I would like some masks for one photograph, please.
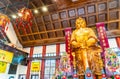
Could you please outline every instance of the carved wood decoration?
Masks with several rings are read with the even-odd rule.
[[[35,46],[40,45],[51,44],[60,43],[64,43],[65,41],[64,35],[65,37],[64,30],[65,28],[70,27],[73,29],[75,29],[75,22],[76,18],[81,17],[82,17],[86,20],[87,26],[94,29],[94,31],[96,31],[94,27],[97,22],[105,22],[105,27],[107,31],[108,31],[107,34],[109,34],[109,38],[111,35],[108,33],[109,31],[113,30],[120,29],[120,0],[79,0],[75,2],[72,2],[72,0],[56,0],[56,2],[53,1],[55,0],[30,0],[29,8],[33,9],[32,10],[36,8],[37,10],[38,8],[39,12],[38,14],[34,14],[33,22],[33,26],[31,27],[30,25],[28,29],[24,29],[24,27],[20,27],[19,29],[16,25],[14,28],[18,37],[18,38],[23,46],[24,47]],[[41,12],[41,6],[46,5],[48,9],[48,12]],[[8,8],[8,10],[12,9],[12,12],[15,12],[13,11],[16,7],[18,9],[23,6],[25,6],[24,4],[20,4],[18,8],[18,6],[15,7],[15,6]],[[15,2],[14,0],[10,0],[8,1]],[[3,4],[4,2],[4,0],[3,0]],[[120,32],[120,31],[116,31],[119,32]],[[20,0],[16,0],[18,1]],[[118,32],[117,34],[119,34]],[[14,24],[14,21],[13,22]],[[115,34],[114,35],[115,37]]]

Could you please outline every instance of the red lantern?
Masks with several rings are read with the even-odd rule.
[[[5,28],[6,24],[10,22],[10,19],[5,15],[0,13],[0,26],[4,28]]]
[[[19,10],[18,14],[22,20],[26,22],[30,22],[30,20],[31,20],[33,16],[32,15],[32,11],[31,10],[26,8],[21,8],[23,9]]]
[[[25,28],[26,30],[27,28],[27,32],[30,32],[30,28],[27,27],[32,26],[32,17],[33,19],[32,11],[30,9],[26,8],[23,8],[19,10],[18,13],[18,14],[20,17],[16,19],[16,25],[14,25],[18,27],[18,30],[21,26],[23,28],[24,32],[25,34],[26,32]]]

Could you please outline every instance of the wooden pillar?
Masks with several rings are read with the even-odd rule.
[[[30,79],[30,73],[31,65],[31,61],[29,61],[27,67],[26,79]],[[32,57],[33,55],[33,53],[34,47],[32,47],[31,46],[30,51],[29,57]]]
[[[119,48],[120,48],[120,37],[116,37],[116,41]]]
[[[59,56],[60,52],[60,44],[56,44],[56,56]],[[56,62],[56,67],[57,69],[59,65],[59,61],[61,60],[57,59]]]
[[[45,60],[42,60],[41,69],[41,74],[40,79],[44,79],[44,75],[45,67]],[[46,45],[44,45],[42,51],[42,56],[43,58],[46,54]]]

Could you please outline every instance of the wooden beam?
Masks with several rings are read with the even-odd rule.
[[[23,42],[21,38],[21,37],[18,36],[20,35],[19,32],[17,28],[17,25],[16,27],[14,22],[11,23],[13,23],[13,27],[15,31],[16,35],[17,35],[20,42],[21,44]]]
[[[52,23],[52,19],[51,15],[49,15],[51,27],[52,27],[52,30],[54,30],[53,24]],[[56,37],[55,31],[54,33],[53,31],[53,36]]]
[[[33,19],[36,27],[37,27],[37,30],[39,33],[38,24],[37,24],[36,18],[33,16]],[[33,4],[33,2],[31,2],[32,6],[35,8],[38,8]],[[41,38],[41,35],[39,34],[39,36]],[[31,33],[33,32],[31,31]],[[35,37],[33,37],[35,39]],[[31,30],[31,27],[30,27]],[[33,14],[34,15],[34,14]],[[33,36],[33,35],[32,35]]]
[[[46,31],[38,32],[31,34],[27,34],[27,35],[40,34],[51,32],[59,31],[63,31],[65,29],[63,28],[59,29],[51,30]],[[25,35],[19,35],[20,37],[23,36],[27,36]],[[73,30],[75,27],[72,27]]]
[[[42,15],[41,17],[44,29],[44,32],[42,33],[46,33],[48,39],[48,35],[46,31],[47,31],[46,28],[45,23]]]
[[[53,38],[40,40],[30,41],[26,42],[22,42],[23,47],[38,46],[41,45],[45,45],[59,43],[64,43],[65,42],[65,38],[64,37],[60,37],[58,38]]]

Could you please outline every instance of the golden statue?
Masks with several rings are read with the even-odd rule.
[[[84,75],[84,73],[88,67],[93,73],[94,74],[99,75],[103,74],[101,72],[103,68],[103,64],[100,54],[102,51],[101,47],[97,45],[98,40],[94,32],[91,28],[87,28],[86,25],[86,24],[85,20],[79,17],[76,21],[75,24],[76,22],[76,28],[73,32],[71,37],[71,41],[72,51],[74,53],[73,56],[73,66],[76,67],[77,71],[78,71],[78,75]]]

